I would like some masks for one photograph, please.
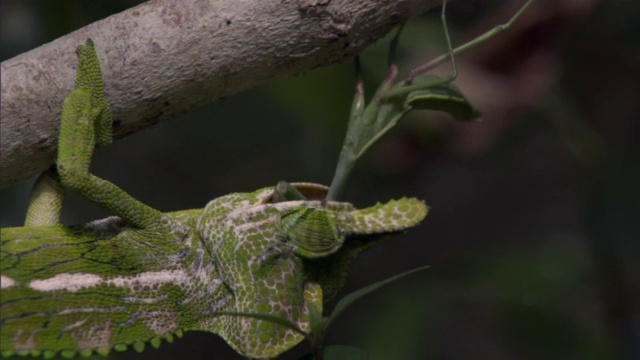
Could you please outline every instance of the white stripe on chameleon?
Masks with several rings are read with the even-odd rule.
[[[26,350],[31,350],[36,347],[35,336],[42,328],[38,328],[33,330],[32,330],[29,336],[26,340],[21,342],[20,339],[23,333],[22,329],[18,331],[12,340],[15,350],[19,351]]]
[[[29,287],[37,291],[45,291],[66,290],[71,292],[75,292],[83,288],[97,286],[104,280],[101,277],[93,274],[82,274],[84,273],[72,274],[62,273],[48,279],[40,280],[34,280],[30,282]]]
[[[44,292],[49,291],[64,290],[72,292],[76,292],[84,288],[93,287],[104,284],[128,288],[132,290],[138,286],[142,286],[161,285],[169,283],[180,285],[188,283],[190,279],[184,270],[162,270],[164,271],[146,272],[127,277],[121,276],[106,280],[97,275],[80,273],[74,274],[63,273],[48,279],[36,280],[31,281],[29,287],[35,290]]]
[[[107,322],[93,326],[88,329],[83,329],[71,332],[71,336],[79,347],[83,349],[88,348],[106,348],[110,347],[111,326],[111,322],[107,320]]]
[[[99,313],[120,312],[125,311],[127,307],[121,306],[114,306],[116,307],[102,308],[91,307],[89,308],[79,308],[65,309],[55,313],[52,315],[63,315],[79,313]]]
[[[155,311],[153,312],[145,313],[141,316],[142,320],[146,327],[147,327],[153,331],[159,336],[163,336],[167,334],[171,333],[177,330],[179,326],[176,320],[176,314],[172,312],[160,311]]]
[[[114,285],[118,287],[123,287],[132,288],[136,285],[149,286],[159,284],[164,284],[171,283],[177,285],[183,285],[189,282],[191,279],[184,270],[162,270],[164,271],[148,272],[141,273],[131,277],[118,277],[106,281],[107,284]]]
[[[0,289],[10,288],[11,287],[16,285],[18,283],[13,279],[3,275],[0,275]]]
[[[65,332],[73,329],[83,325],[88,319],[89,318],[85,318],[68,325],[62,329],[62,332]]]
[[[96,230],[97,231],[106,231],[111,229],[115,229],[121,227],[124,221],[123,219],[117,216],[111,216],[109,217],[92,221],[83,225],[83,227]]]
[[[122,297],[122,301],[129,303],[136,303],[151,304],[164,300],[169,296],[166,295],[150,298],[126,297]]]

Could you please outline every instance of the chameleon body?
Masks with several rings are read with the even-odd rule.
[[[182,236],[129,226],[120,217],[112,217],[76,227],[61,226],[23,227],[2,229],[1,287],[1,347],[5,355],[16,353],[94,352],[105,353],[113,348],[124,349],[128,344],[142,350],[147,342],[154,345],[190,330],[210,331],[223,337],[229,345],[245,356],[259,358],[273,357],[302,341],[302,336],[282,326],[251,318],[216,314],[222,312],[263,313],[278,316],[308,330],[307,305],[312,304],[319,308],[339,290],[345,280],[350,260],[384,234],[399,231],[417,224],[426,214],[425,204],[414,199],[403,199],[357,211],[351,204],[315,200],[269,203],[274,188],[265,188],[254,192],[230,194],[211,201],[205,208],[167,214],[173,222],[188,229]],[[287,243],[281,218],[292,211],[310,208],[326,209],[335,217],[336,230],[344,234],[346,241],[337,252],[320,259],[308,259],[297,255],[295,249]],[[299,188],[317,186],[308,184],[297,184]]]
[[[154,346],[190,330],[208,331],[219,335],[241,355],[251,358],[272,358],[298,344],[305,337],[284,326],[267,320],[237,314],[265,314],[283,319],[308,332],[310,307],[318,311],[343,287],[351,260],[382,237],[416,226],[428,213],[423,201],[405,198],[359,210],[345,202],[325,201],[327,187],[308,183],[293,184],[290,197],[271,186],[248,193],[234,193],[213,200],[204,208],[164,214],[137,201],[113,184],[88,173],[94,145],[110,142],[110,116],[94,45],[89,41],[78,49],[79,61],[76,88],[64,103],[56,171],[46,172],[35,186],[25,227],[1,229],[0,274],[0,343],[3,357],[15,355],[71,356],[122,350],[130,346],[140,351],[148,344]],[[118,215],[79,226],[64,226],[58,223],[63,189],[74,192]]]

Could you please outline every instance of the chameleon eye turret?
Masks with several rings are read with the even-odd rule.
[[[319,208],[306,208],[287,214],[282,217],[282,225],[284,237],[286,242],[293,246],[295,252],[302,257],[309,258],[323,257],[335,252],[342,246],[345,236],[337,227],[336,223],[332,215],[329,211]]]

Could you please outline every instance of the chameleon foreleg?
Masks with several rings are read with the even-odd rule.
[[[120,216],[135,226],[142,228],[148,228],[161,225],[163,217],[162,213],[136,200],[114,184],[91,174],[89,169],[94,149],[96,144],[104,144],[111,141],[111,117],[109,107],[106,100],[99,64],[93,43],[89,39],[86,45],[80,46],[77,51],[79,60],[76,84],[76,88],[65,100],[63,107],[58,148],[57,167],[61,183],[64,188],[73,191],[82,197]]]
[[[59,182],[59,179],[53,167],[40,175],[33,186],[29,202],[25,223],[24,227],[37,226],[43,226],[56,225],[60,224],[60,215],[62,208],[64,192]]]

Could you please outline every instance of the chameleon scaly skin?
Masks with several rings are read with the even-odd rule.
[[[205,241],[210,242],[213,260],[219,267],[220,276],[235,296],[235,312],[271,314],[288,320],[304,330],[308,329],[308,307],[304,298],[319,298],[314,305],[322,310],[321,289],[334,286],[346,273],[334,275],[333,279],[321,279],[315,274],[320,270],[313,261],[298,255],[294,245],[288,244],[283,222],[284,217],[294,211],[305,211],[309,209],[324,209],[335,219],[335,231],[349,239],[357,236],[401,231],[418,224],[426,214],[426,206],[416,199],[404,199],[364,210],[356,210],[350,203],[314,201],[291,201],[272,204],[267,201],[274,191],[271,187],[248,194],[232,194],[216,199],[208,204],[198,222],[198,232]],[[223,328],[214,330],[239,352],[252,357],[274,356],[291,347],[302,340],[302,336],[280,326],[252,318],[232,317],[225,322]],[[336,265],[346,268],[353,254],[359,252],[362,246],[342,247],[344,251],[333,259]],[[385,229],[380,231],[378,226],[383,224]],[[262,339],[262,343],[254,339]]]
[[[62,187],[66,190],[74,192],[89,201],[118,215],[133,225],[142,228],[168,227],[179,233],[184,231],[159,211],[148,206],[137,200],[109,181],[97,177],[88,171],[96,145],[110,143],[112,134],[111,115],[105,94],[100,67],[93,42],[89,39],[86,44],[78,47],[78,70],[75,90],[64,100],[58,145],[58,155],[56,160],[57,170]]]
[[[80,226],[45,225],[56,224],[61,204],[57,202],[62,192],[50,182],[34,195],[29,212],[37,220],[27,220],[27,227],[0,229],[0,345],[3,357],[19,354],[43,355],[48,358],[58,353],[64,356],[102,354],[132,346],[140,352],[147,343],[157,347],[162,339],[169,341],[189,330],[208,331],[219,335],[241,355],[252,358],[273,358],[303,340],[303,336],[272,322],[227,314],[234,313],[266,314],[284,319],[307,331],[309,327],[309,307],[318,309],[343,286],[351,259],[384,235],[396,233],[415,226],[426,216],[427,207],[418,199],[402,199],[360,210],[345,202],[324,201],[328,189],[321,185],[302,183],[292,185],[308,200],[288,200],[274,193],[274,188],[264,188],[251,193],[235,193],[215,199],[204,208],[164,214],[144,205],[113,184],[90,174],[88,170],[95,144],[107,142],[106,131],[110,119],[95,49],[90,41],[79,49],[79,67],[76,88],[66,100],[63,108],[57,165],[61,186],[119,215]],[[45,203],[52,198],[51,208],[32,205]]]
[[[56,225],[60,224],[60,216],[62,208],[64,192],[61,187],[54,168],[51,168],[40,175],[33,186],[30,199],[24,226],[28,227],[37,226],[41,226]]]
[[[302,336],[271,322],[238,316],[217,316],[219,312],[263,313],[284,318],[304,329],[308,330],[308,308],[310,301],[321,310],[323,301],[335,294],[343,284],[349,261],[383,234],[391,234],[417,225],[426,216],[426,206],[417,199],[403,199],[357,211],[350,203],[327,202],[313,200],[269,203],[273,188],[265,188],[252,193],[230,194],[214,200],[205,208],[167,214],[172,220],[190,229],[185,237],[177,238],[171,233],[125,226],[120,218],[114,217],[75,227],[51,226],[2,229],[0,339],[4,355],[23,352],[33,354],[63,352],[106,352],[131,345],[138,349],[189,330],[209,331],[221,335],[238,353],[251,358],[271,358],[287,350],[302,340]],[[300,257],[286,241],[281,220],[286,213],[306,208],[324,208],[334,216],[337,231],[345,234],[345,244],[333,254],[317,260]]]

